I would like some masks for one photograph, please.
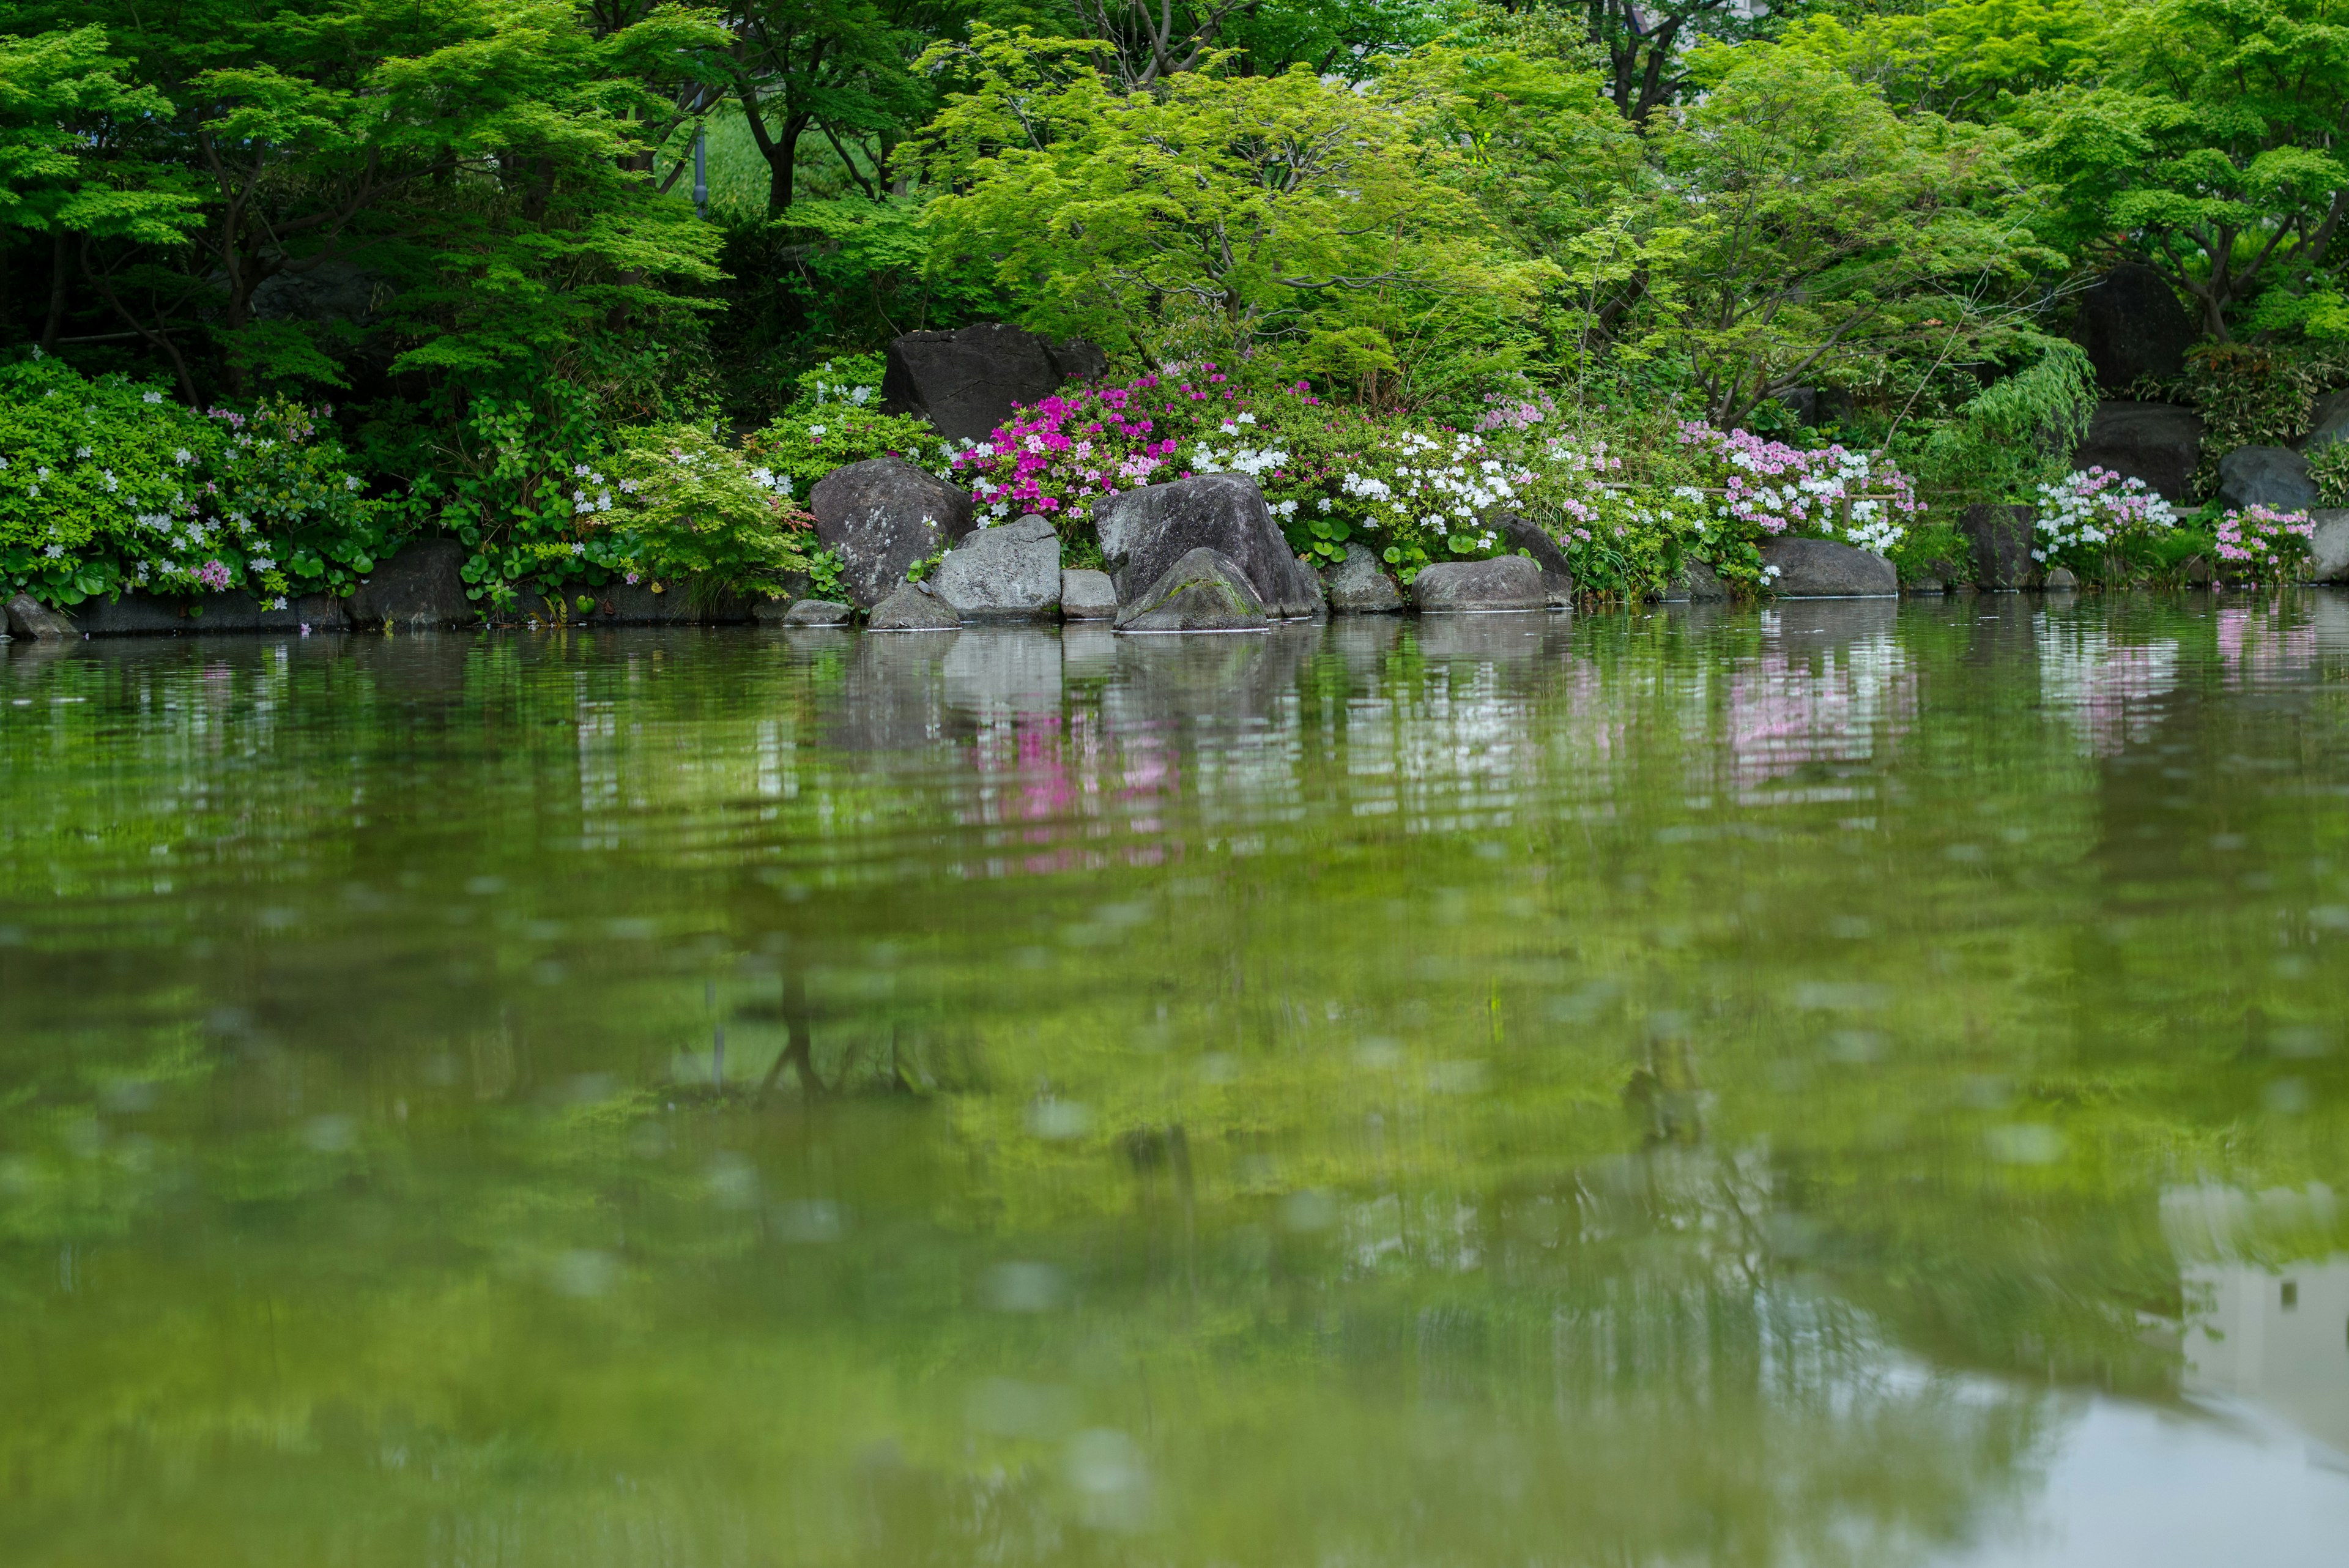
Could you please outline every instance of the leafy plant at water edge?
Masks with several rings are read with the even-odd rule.
[[[2257,582],[2280,584],[2290,580],[2297,568],[2310,557],[2314,523],[2304,512],[2285,512],[2256,504],[2224,513],[2215,527],[2216,552],[2229,573]]]
[[[2142,481],[2098,466],[2073,473],[2061,483],[2041,485],[2033,557],[2045,566],[2067,567],[2085,580],[2109,580],[2132,576],[2133,561],[2151,535],[2168,534],[2177,526],[2178,517],[2170,504]]]
[[[669,425],[626,431],[616,463],[623,501],[614,520],[612,544],[632,583],[647,574],[658,578],[691,577],[717,588],[738,589],[766,584],[810,566],[804,545],[812,521],[771,480],[762,480],[743,460],[697,426]]]
[[[2311,474],[2318,486],[2320,504],[2327,507],[2349,507],[2349,441],[2334,440],[2315,446],[2306,453]]]

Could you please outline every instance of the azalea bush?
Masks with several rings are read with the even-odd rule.
[[[2096,466],[2072,473],[2059,483],[2040,485],[2033,557],[2045,566],[2067,567],[2084,579],[2107,580],[2127,578],[2140,569],[2156,539],[2174,533],[2179,521],[2170,504],[2141,480]]]
[[[174,596],[243,588],[274,604],[301,591],[344,591],[392,545],[392,517],[367,492],[339,441],[316,411],[291,400],[267,400],[248,410],[190,410],[158,386],[115,376],[87,379],[52,358],[0,367],[0,570],[9,587],[62,607],[137,588]]]
[[[2283,511],[2256,504],[2223,513],[2214,529],[2217,554],[2226,575],[2265,584],[2290,581],[2312,554],[2313,522],[2306,513]]]

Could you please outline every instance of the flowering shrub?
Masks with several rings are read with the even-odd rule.
[[[242,587],[272,602],[300,590],[347,588],[388,545],[388,517],[367,497],[338,441],[300,404],[267,400],[249,413],[217,408],[202,415],[175,403],[160,389],[114,376],[88,379],[55,360],[36,359],[0,369],[0,576],[52,605],[68,606],[134,587],[185,595]]]
[[[1090,522],[1092,505],[1102,496],[1183,476],[1189,472],[1179,452],[1211,431],[1238,435],[1257,421],[1247,399],[1210,364],[1196,380],[1145,375],[1123,386],[1091,387],[1054,395],[1019,411],[986,441],[953,456],[953,477],[970,487],[983,524],[1032,513],[1053,519],[1066,536],[1073,524]],[[1240,447],[1228,453],[1237,462]]]
[[[2282,583],[2311,555],[2313,523],[2306,513],[2280,511],[2256,504],[2224,513],[2215,529],[2216,551],[2229,575],[2261,582]]]
[[[757,471],[696,425],[641,427],[623,433],[623,448],[615,463],[624,500],[610,522],[616,556],[626,562],[627,578],[691,576],[733,589],[809,569],[809,557],[802,547],[812,524],[806,514]]]
[[[799,395],[791,407],[744,442],[745,455],[758,482],[780,496],[804,501],[815,483],[836,468],[893,452],[935,472],[945,472],[953,452],[924,419],[881,412],[879,389],[885,363],[878,354],[831,359],[798,379]]]
[[[2169,504],[2143,482],[2098,466],[2073,472],[2060,483],[2041,485],[2033,557],[2044,565],[2066,566],[2084,576],[2103,576],[2125,570],[2119,560],[2130,544],[2154,534],[2169,532],[2178,521]]]
[[[1700,524],[1700,533],[1733,544],[1792,533],[1830,538],[1887,555],[1898,547],[1907,525],[1925,511],[1908,476],[1880,458],[1834,445],[1822,449],[1799,449],[1740,430],[1724,432],[1698,421],[1683,421],[1680,430],[1680,442],[1711,468],[1723,493],[1713,510],[1713,523],[1727,525],[1719,529]]]

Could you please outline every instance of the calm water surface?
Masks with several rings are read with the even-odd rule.
[[[0,1561],[22,1567],[594,1568],[953,1564],[1343,1568],[1577,1564],[2340,1564],[2349,1547],[2349,598],[2200,597],[1343,623],[1247,638],[710,632],[165,641],[0,649]]]

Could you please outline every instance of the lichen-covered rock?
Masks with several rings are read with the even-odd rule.
[[[1323,574],[1323,589],[1329,611],[1336,615],[1380,614],[1399,611],[1405,606],[1402,596],[1374,554],[1368,546],[1357,543],[1347,545],[1342,559]]]
[[[2168,404],[2115,400],[2098,402],[2086,434],[2073,454],[2073,467],[2083,470],[2100,466],[2139,480],[2173,503],[2186,499],[2199,459],[2204,421],[2193,410]]]
[[[1531,557],[1540,569],[1545,592],[1552,607],[1569,607],[1573,604],[1575,589],[1571,566],[1557,540],[1532,520],[1512,514],[1495,520],[1511,550]]]
[[[926,330],[902,335],[889,344],[882,387],[883,407],[890,411],[920,415],[949,440],[982,441],[1010,416],[1017,405],[1036,403],[1068,381],[1094,379],[1107,374],[1107,357],[1095,346],[1075,339],[1054,341],[1005,324],[979,324],[950,331]]]
[[[1114,619],[1118,604],[1114,583],[1106,572],[1087,568],[1064,568],[1061,573],[1060,607],[1064,619],[1074,621]]]
[[[1893,597],[1899,593],[1898,573],[1887,558],[1856,546],[1823,539],[1778,537],[1762,545],[1761,555],[1769,590],[1781,597]],[[1771,567],[1778,568],[1774,577],[1768,574]]]
[[[350,624],[366,629],[390,626],[406,629],[423,629],[471,624],[480,620],[480,610],[468,596],[461,573],[468,555],[464,545],[451,539],[411,541],[389,558],[379,561],[346,602]]]
[[[6,602],[5,618],[0,618],[0,627],[14,636],[40,640],[66,640],[78,637],[78,633],[66,617],[38,602],[26,594],[17,593]]]
[[[2311,543],[2312,557],[2308,571],[2308,580],[2323,583],[2349,582],[2349,509],[2320,508],[2312,511],[2313,532]]]
[[[1040,620],[1057,614],[1061,583],[1060,539],[1051,524],[1040,515],[1029,514],[1000,525],[973,529],[957,546],[947,552],[927,581],[940,599],[967,622]]]
[[[973,512],[968,493],[898,457],[887,456],[848,465],[833,472],[814,486],[809,500],[820,543],[842,556],[841,582],[856,607],[870,609],[905,581],[908,568],[961,540],[971,530]]]
[[[2219,465],[2218,499],[2224,507],[2240,508],[2257,504],[2284,511],[2304,511],[2317,506],[2321,497],[2305,457],[2285,447],[2256,446],[2237,449],[2222,457]]]
[[[1257,484],[1244,475],[1214,473],[1128,491],[1095,504],[1094,521],[1121,604],[1130,604],[1190,552],[1203,547],[1222,555],[1235,565],[1268,618],[1308,618],[1320,607],[1319,591],[1311,572],[1299,562],[1275,524]]]
[[[1120,632],[1195,632],[1267,630],[1270,621],[1251,581],[1237,561],[1215,549],[1199,545],[1184,554],[1144,590],[1127,603],[1114,624]]]
[[[884,598],[872,611],[865,626],[871,631],[930,631],[957,629],[962,622],[955,609],[918,586],[908,582]]]
[[[854,607],[838,601],[802,599],[792,604],[783,618],[783,624],[792,627],[837,627],[848,624],[854,614]]]
[[[1549,601],[1539,566],[1528,556],[1505,556],[1484,560],[1438,563],[1420,569],[1412,585],[1413,600],[1423,613],[1536,610],[1548,608]]]

